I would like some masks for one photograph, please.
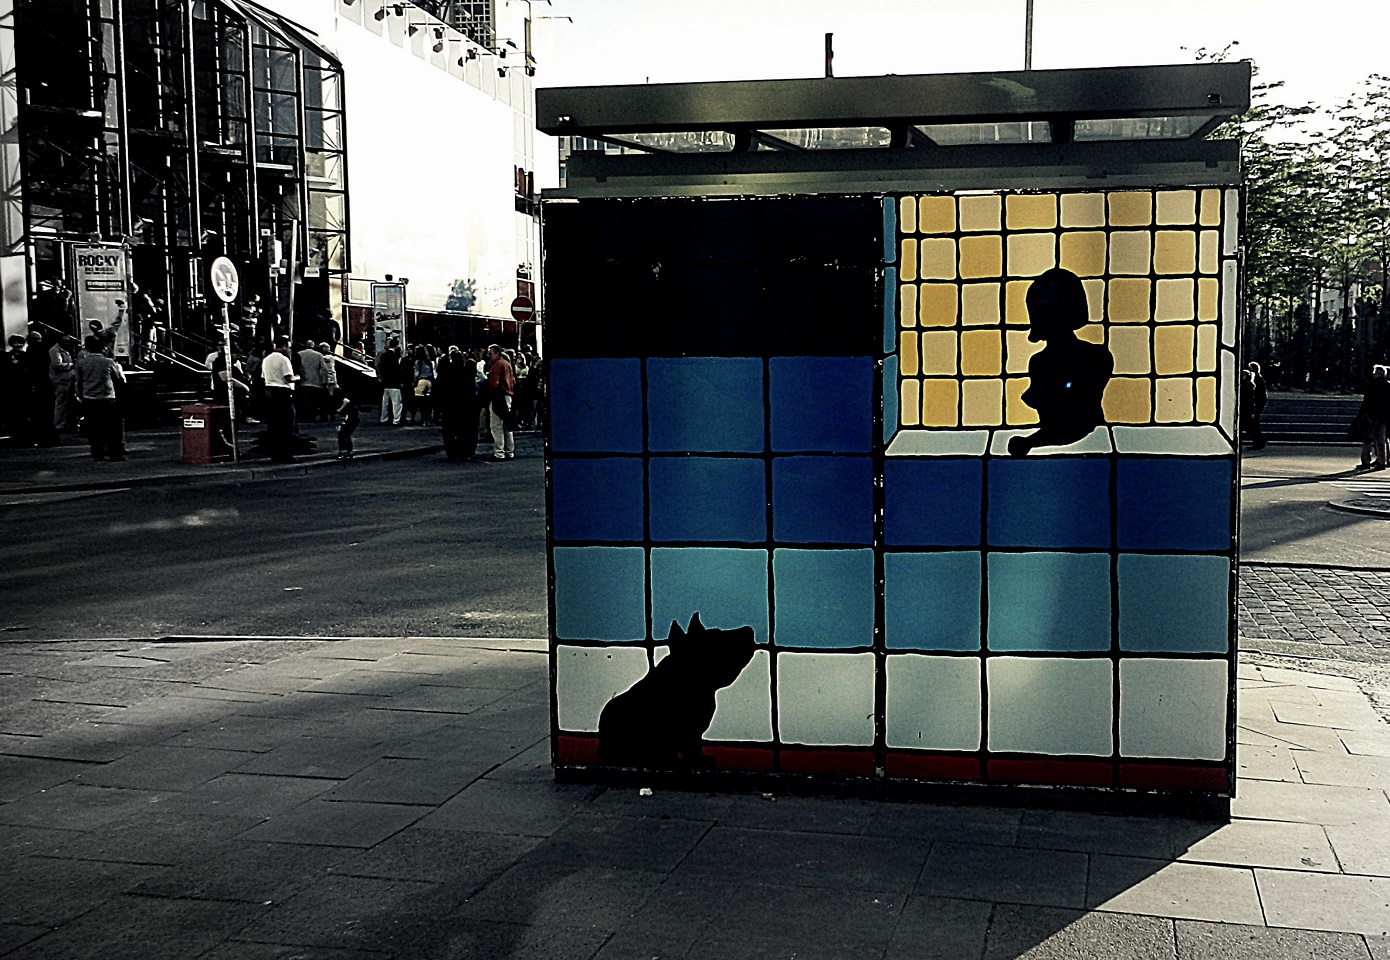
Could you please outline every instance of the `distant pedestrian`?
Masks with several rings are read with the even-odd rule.
[[[57,446],[60,441],[57,428],[54,424],[54,395],[50,372],[50,354],[43,344],[43,337],[41,333],[34,331],[28,334],[27,347],[24,357],[26,392],[25,406],[30,425],[29,430],[30,439],[39,447]]]
[[[1367,384],[1357,419],[1364,419],[1366,426],[1361,455],[1360,470],[1382,470],[1387,466],[1387,426],[1390,422],[1390,369],[1382,365],[1375,365],[1372,370],[1372,378]]]
[[[453,344],[436,364],[436,378],[433,392],[434,410],[440,422],[446,457],[450,462],[473,459],[476,452],[478,432],[476,373],[476,363]]]
[[[298,356],[302,369],[302,380],[297,383],[296,404],[299,422],[317,421],[326,415],[327,409],[327,373],[323,354],[312,343],[308,343],[299,351]]]
[[[1259,450],[1265,446],[1261,425],[1261,414],[1267,402],[1267,386],[1258,362],[1250,361],[1242,374],[1240,395],[1242,427],[1250,440],[1252,450]]]
[[[344,394],[335,412],[338,421],[337,426],[338,459],[353,459],[353,435],[360,422],[360,415],[350,397]]]
[[[77,405],[75,394],[75,357],[76,339],[70,335],[65,335],[49,349],[49,378],[53,396],[52,413],[54,431],[70,430],[75,424]]]
[[[290,358],[290,340],[284,336],[275,340],[275,350],[266,356],[262,364],[262,374],[266,384],[267,406],[266,415],[267,435],[267,446],[272,462],[294,462],[291,447],[294,428],[294,388],[298,377],[294,373]]]
[[[123,370],[115,361],[104,355],[102,339],[92,334],[85,341],[86,354],[74,365],[77,396],[81,399],[83,415],[83,432],[88,440],[93,460],[99,462],[104,460],[121,461],[125,459],[123,424],[118,404],[117,383],[125,383]]]
[[[493,454],[491,458],[495,461],[511,460],[515,457],[513,411],[515,379],[511,365],[499,345],[493,344],[488,347],[487,399],[489,407],[491,433],[493,440]]]
[[[395,425],[401,425],[403,414],[401,384],[401,374],[402,360],[399,349],[399,341],[393,337],[387,340],[384,349],[376,355],[374,366],[382,391],[380,422],[384,424],[389,422]]]

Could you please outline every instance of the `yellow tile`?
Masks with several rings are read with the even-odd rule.
[[[953,233],[956,228],[955,199],[950,196],[924,196],[919,200],[918,219],[920,232],[930,234]]]
[[[1158,423],[1189,423],[1195,420],[1194,397],[1194,381],[1190,378],[1184,377],[1160,378],[1155,384],[1155,404],[1154,421]]]
[[[960,286],[961,298],[961,323],[968,326],[996,325],[1000,324],[1000,283],[971,283]]]
[[[1196,235],[1191,231],[1158,231],[1155,236],[1153,261],[1155,273],[1170,275],[1190,275],[1196,271]]]
[[[1146,190],[1142,192],[1112,192],[1108,194],[1109,224],[1113,227],[1136,227],[1147,226],[1152,223],[1152,194]]]
[[[898,353],[901,375],[907,377],[915,377],[919,374],[918,335],[914,332],[908,331],[900,334],[899,339]]]
[[[959,380],[923,380],[922,385],[922,425],[929,427],[955,427],[959,425]]]
[[[917,200],[912,197],[903,197],[899,199],[898,210],[898,230],[902,233],[915,233],[917,229]]]
[[[1192,225],[1196,220],[1196,207],[1197,195],[1195,190],[1179,190],[1175,191],[1160,191],[1155,196],[1155,222],[1159,225]]]
[[[1199,222],[1201,226],[1221,226],[1221,191],[1217,189],[1203,189],[1200,195],[1200,209]]]
[[[926,376],[954,376],[959,372],[957,358],[960,335],[954,331],[929,331],[921,334],[920,349],[921,373]]]
[[[921,421],[921,382],[914,379],[901,381],[899,386],[900,392],[900,421],[902,426],[918,426]]]
[[[1146,231],[1117,231],[1110,234],[1109,247],[1109,269],[1112,274],[1147,275],[1150,271],[1150,234]]]
[[[1060,197],[1060,219],[1062,228],[1095,227],[1105,226],[1105,195],[1097,193],[1063,193]]]
[[[1110,328],[1108,335],[1108,348],[1114,360],[1114,375],[1148,375],[1152,369],[1150,350],[1150,328],[1146,326],[1119,326]]]
[[[949,280],[956,278],[956,244],[954,240],[942,238],[922,239],[920,246],[920,275],[923,280]]]
[[[1023,402],[1022,395],[1031,383],[1028,377],[1007,379],[1004,384],[1005,388],[1005,421],[1007,425],[1016,427],[1032,425],[1040,422],[1036,411]]]
[[[1212,230],[1200,232],[1198,267],[1199,272],[1205,274],[1215,274],[1219,272],[1219,232]]]
[[[1009,325],[1026,326],[1030,323],[1026,305],[1026,297],[1027,289],[1032,284],[1030,279],[1020,281],[1008,281],[1005,286],[1005,323]]]
[[[1006,330],[1005,335],[1005,371],[1010,374],[1022,374],[1027,372],[1029,359],[1044,347],[1044,343],[1030,341],[1026,330]]]
[[[1145,424],[1151,421],[1150,381],[1146,378],[1135,378],[1113,377],[1106,386],[1103,398],[1103,414],[1106,422],[1113,424]]]
[[[1150,318],[1150,281],[1146,279],[1121,278],[1109,280],[1108,293],[1107,320],[1112,323],[1147,322]]]
[[[1196,348],[1196,368],[1198,372],[1211,373],[1217,370],[1218,355],[1217,342],[1218,328],[1213,324],[1202,324],[1197,327]]]
[[[916,279],[917,273],[918,242],[914,239],[908,238],[902,240],[900,246],[900,279],[904,281],[911,281]]]
[[[1102,279],[1086,279],[1081,282],[1087,298],[1090,322],[1098,323],[1105,319],[1106,294],[1106,282]]]
[[[1087,342],[1098,344],[1105,344],[1106,330],[1103,324],[1097,323],[1090,323],[1076,331],[1076,335],[1078,339]]]
[[[1002,238],[996,235],[963,237],[960,242],[960,278],[965,279],[972,279],[998,277],[1002,275]]]
[[[1154,363],[1155,373],[1163,376],[1193,373],[1195,362],[1195,326],[1187,324],[1156,327],[1154,331]]]
[[[997,195],[977,195],[959,197],[959,223],[961,232],[992,232],[1001,230],[1001,197]]]
[[[1023,277],[1036,276],[1056,266],[1056,244],[1055,235],[1051,233],[1023,233],[1009,235],[1006,242],[1008,275],[1012,277]]]
[[[955,284],[922,284],[919,291],[920,322],[922,326],[938,327],[955,325],[958,317],[958,307],[957,303],[958,289]]]
[[[1155,320],[1159,322],[1173,322],[1190,321],[1195,318],[1194,299],[1195,282],[1191,279],[1158,280],[1155,285]]]
[[[1002,332],[997,330],[972,330],[960,333],[961,373],[966,376],[999,376],[1002,371]]]
[[[1219,281],[1215,279],[1204,279],[1197,280],[1197,317],[1199,321],[1209,322],[1218,320],[1219,288]]]
[[[1062,233],[1060,240],[1060,266],[1082,277],[1100,276],[1105,273],[1107,246],[1105,233],[1098,231],[1071,231]]]
[[[909,283],[900,285],[899,302],[899,325],[903,327],[912,327],[917,325],[918,319],[918,285]]]
[[[966,380],[962,382],[962,414],[961,421],[964,426],[997,426],[1003,422],[1003,381],[996,379]]]
[[[1010,230],[1050,230],[1057,226],[1057,200],[1054,194],[1042,194],[1040,195],[1010,195],[1005,200],[1006,224]]]
[[[1217,380],[1213,377],[1201,377],[1196,380],[1196,420],[1200,423],[1214,423],[1217,418],[1217,407],[1216,394]]]

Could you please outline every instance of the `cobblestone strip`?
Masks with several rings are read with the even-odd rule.
[[[1288,566],[1242,565],[1240,575],[1238,606],[1238,628],[1242,648],[1261,645],[1260,641],[1272,641],[1277,644],[1317,644],[1330,649],[1321,655],[1360,660],[1385,658],[1390,648],[1390,571]]]

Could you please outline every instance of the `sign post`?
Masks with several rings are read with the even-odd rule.
[[[236,396],[233,384],[233,366],[229,310],[229,305],[236,297],[239,290],[239,276],[235,264],[226,257],[218,257],[211,263],[210,274],[211,286],[222,303],[223,334],[231,435],[231,443],[234,463],[239,463],[239,454],[236,422]]]

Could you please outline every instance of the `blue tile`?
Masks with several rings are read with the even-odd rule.
[[[891,443],[899,428],[900,402],[898,389],[899,361],[898,356],[890,355],[884,359],[881,378],[883,405],[882,439],[885,447]]]
[[[1119,549],[1188,550],[1230,550],[1232,546],[1231,498],[1234,472],[1232,461],[1223,459],[1127,458],[1119,461],[1117,479],[1117,533]]]
[[[1046,553],[988,554],[988,609],[987,648],[992,651],[1038,651],[1057,652],[1108,651],[1111,647],[1111,595],[1109,554]]]
[[[652,451],[672,452],[761,453],[764,449],[763,361],[758,358],[697,358],[654,358],[647,361],[647,411],[649,428],[648,443]]]
[[[639,453],[643,450],[641,372],[640,361],[635,359],[599,359],[573,360],[555,359],[549,365],[550,410],[550,448],[557,452],[606,452]]]
[[[553,458],[551,464],[552,506],[552,529],[555,540],[585,540],[605,542],[644,540],[642,460],[634,458],[607,458],[585,459]]]
[[[730,548],[682,547],[678,548],[653,548],[651,554],[652,595],[654,634],[658,639],[667,637],[671,621],[687,624],[693,613],[698,612],[705,627],[728,629],[751,625],[759,642],[766,642],[768,635],[768,555],[766,550]]]
[[[766,465],[762,459],[691,457],[652,457],[649,462],[650,528],[653,541],[727,541],[764,543],[767,538]]]
[[[645,569],[644,550],[639,547],[556,547],[553,551],[555,579],[555,632],[561,640],[641,641],[646,635]]]
[[[1065,458],[1061,459],[1002,459],[990,461],[988,468],[988,515],[986,539],[990,545],[1049,548],[1108,548],[1111,543],[1109,483],[1110,462],[1099,459]]]
[[[884,518],[886,543],[895,546],[979,546],[981,542],[982,518],[982,461],[977,459],[957,460],[906,460],[890,459],[884,463],[884,483],[885,499]]]
[[[898,295],[897,268],[890,267],[885,270],[883,324],[883,351],[886,355],[895,356],[897,348],[898,324]]]
[[[1120,649],[1129,652],[1168,653],[1228,653],[1230,644],[1230,560],[1225,557],[1121,554],[1118,559]]]
[[[897,261],[897,212],[898,200],[894,197],[886,197],[882,199],[883,211],[883,237],[884,263],[889,265]]]
[[[873,543],[873,463],[868,457],[793,457],[773,459],[773,537],[778,542],[869,544]]]
[[[873,440],[873,413],[872,404],[875,364],[870,357],[778,357],[770,360],[771,448],[778,452],[868,453]],[[834,331],[826,330],[825,337],[835,337]]]
[[[775,609],[775,639],[780,646],[825,648],[869,647],[873,642],[874,610],[874,553],[870,550],[818,550],[778,549],[773,552],[773,570]]]
[[[982,564],[980,553],[973,551],[952,551],[937,553],[888,553],[884,557],[885,645],[891,649],[970,651],[981,649],[981,616]]]

